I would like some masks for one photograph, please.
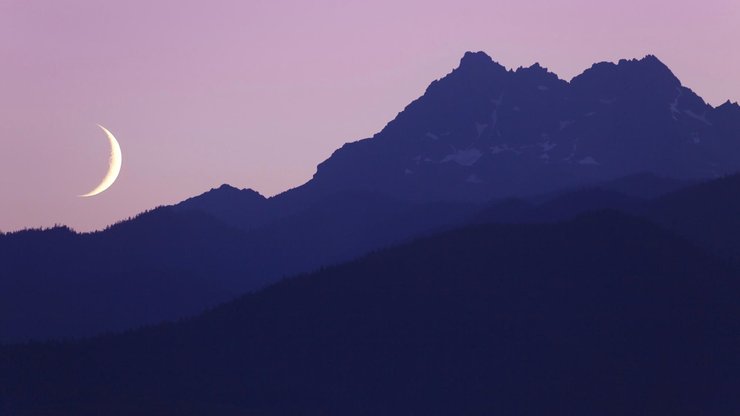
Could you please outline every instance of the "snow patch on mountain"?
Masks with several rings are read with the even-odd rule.
[[[424,136],[433,140],[439,140],[439,136],[431,132],[426,132]]]
[[[482,154],[478,149],[474,148],[469,148],[471,149],[458,150],[448,155],[441,160],[442,163],[451,162],[457,163],[462,166],[471,166],[476,163]]]
[[[588,156],[578,161],[579,164],[584,165],[600,165],[600,163],[595,160],[592,156]]]
[[[690,110],[685,110],[684,113],[689,116],[704,123],[705,124],[711,126],[712,124],[711,122],[707,120],[706,115],[706,113],[700,115]]]
[[[679,99],[683,93],[680,87],[677,87],[676,90],[677,90],[677,94],[674,100],[670,103],[669,107],[673,118],[674,120],[678,120],[678,115],[680,115],[680,110],[679,112],[678,105]]]
[[[495,155],[498,154],[509,151],[514,153],[517,154],[521,154],[522,152],[509,146],[506,144],[502,144],[500,145],[495,145],[490,147],[491,154]]]

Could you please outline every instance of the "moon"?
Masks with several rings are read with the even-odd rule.
[[[109,165],[107,173],[99,185],[89,192],[78,196],[83,197],[91,197],[100,194],[109,188],[116,180],[120,172],[122,164],[122,154],[120,146],[113,134],[103,126],[98,124],[108,138],[111,149],[109,159]]]

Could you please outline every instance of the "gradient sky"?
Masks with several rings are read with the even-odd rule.
[[[452,70],[466,50],[482,50],[507,67],[528,66],[537,61],[567,81],[597,61],[657,55],[685,84],[714,105],[740,99],[740,1],[572,0],[340,1],[274,0],[210,1],[0,0],[0,231],[65,223],[80,231],[98,229],[154,206],[173,203],[224,183],[251,188],[269,196],[304,183],[315,171],[315,166],[344,142],[359,140],[378,131],[432,82]],[[119,138],[125,160],[119,179],[109,190],[94,198],[77,198],[97,185],[107,169],[108,143],[96,123],[106,126]]]

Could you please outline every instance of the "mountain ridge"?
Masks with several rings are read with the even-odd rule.
[[[388,194],[395,198],[417,201],[484,201],[497,198],[527,197],[564,189],[601,183],[622,177],[645,173],[683,180],[706,179],[740,171],[740,107],[729,102],[714,108],[687,88],[659,58],[651,54],[641,58],[596,63],[567,82],[538,63],[509,70],[483,51],[464,53],[457,67],[444,76],[431,82],[422,95],[409,104],[373,136],[344,144],[318,165],[314,176],[305,183],[266,199],[269,209],[249,207],[241,220],[227,219],[229,223],[248,228],[268,223],[296,211],[295,206],[306,206],[322,196],[345,190],[363,190]],[[647,119],[636,118],[639,110],[652,112]],[[513,95],[517,102],[507,106],[505,94]],[[570,106],[565,115],[551,110]],[[459,130],[449,129],[442,123],[445,119]],[[534,111],[523,115],[525,104]]]
[[[646,171],[677,178],[710,178],[740,170],[740,144],[733,132],[714,126],[722,117],[729,117],[733,126],[740,120],[740,114],[714,108],[688,88],[655,56],[594,65],[568,82],[538,65],[509,71],[482,52],[465,54],[458,67],[445,76],[432,82],[421,97],[413,101],[380,131],[371,137],[343,145],[317,167],[317,173],[305,184],[316,192],[355,187],[387,192],[400,197],[427,200],[474,200],[542,193],[553,189],[602,181]]]
[[[453,230],[373,253],[357,260],[289,279],[185,321],[74,343],[0,347],[0,409],[15,415],[169,414],[192,415],[291,414],[456,414],[589,414],[732,414],[740,404],[731,392],[738,375],[728,370],[739,363],[731,346],[738,341],[735,297],[740,289],[733,270],[714,257],[645,220],[605,210],[559,224],[487,225]]]

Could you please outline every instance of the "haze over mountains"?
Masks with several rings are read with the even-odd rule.
[[[536,222],[565,220],[595,209],[616,208],[657,222],[725,258],[736,256],[740,246],[731,231],[738,228],[733,215],[736,176],[671,194],[680,188],[740,170],[740,106],[729,102],[715,109],[686,87],[655,57],[598,64],[567,83],[538,65],[510,71],[480,52],[465,54],[457,68],[431,86],[374,137],[344,145],[319,166],[310,182],[269,199],[253,191],[223,186],[170,207],[161,207],[98,233],[76,234],[66,229],[20,232],[0,236],[0,342],[88,335],[185,317],[290,275],[345,261],[374,250],[461,225],[479,222]],[[696,194],[713,204],[697,204],[690,195]],[[708,232],[704,220],[713,224]]]

